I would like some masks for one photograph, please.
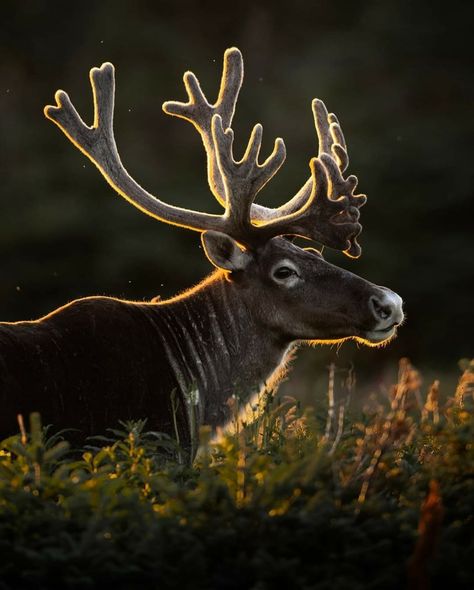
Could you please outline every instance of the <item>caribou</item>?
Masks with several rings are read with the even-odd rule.
[[[243,58],[237,47],[226,50],[218,99],[213,104],[208,101],[194,73],[183,74],[188,102],[164,102],[164,112],[192,123],[201,135],[207,157],[207,173],[211,192],[224,209],[220,215],[184,209],[162,201],[145,190],[128,173],[120,160],[113,129],[115,82],[114,66],[108,62],[90,72],[94,104],[94,123],[86,126],[65,91],[55,93],[56,105],[45,107],[45,115],[93,162],[114,190],[143,212],[163,222],[200,232],[204,251],[215,271],[200,283],[170,300],[130,301],[97,295],[75,300],[37,320],[0,324],[0,436],[16,432],[16,414],[40,411],[44,422],[63,428],[77,428],[83,436],[102,433],[121,419],[147,418],[150,428],[178,437],[182,445],[190,448],[199,425],[209,425],[215,432],[231,420],[230,398],[237,393],[244,400],[258,394],[264,384],[277,381],[293,349],[303,343],[333,343],[353,339],[370,346],[381,346],[393,338],[403,319],[402,300],[397,294],[327,262],[316,247],[303,248],[292,241],[297,237],[343,252],[354,259],[362,254],[357,238],[362,228],[358,218],[366,195],[356,194],[357,177],[345,174],[349,160],[345,141],[337,116],[328,112],[322,100],[313,99],[312,106],[319,147],[318,156],[309,159],[310,177],[294,197],[275,209],[254,203],[257,195],[283,164],[286,154],[283,139],[276,139],[272,153],[260,164],[262,125],[256,124],[252,131],[243,158],[234,159],[232,121],[243,78]]]

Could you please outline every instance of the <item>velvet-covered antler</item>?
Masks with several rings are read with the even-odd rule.
[[[342,175],[348,160],[342,133],[334,115],[328,115],[322,101],[313,101],[313,107],[320,145],[320,155],[310,161],[311,178],[293,199],[278,209],[270,209],[253,204],[256,195],[281,166],[285,158],[285,148],[282,139],[277,139],[272,153],[262,165],[258,163],[262,134],[261,124],[254,127],[244,157],[235,162],[232,151],[233,133],[230,126],[243,76],[242,56],[237,48],[226,50],[224,61],[224,70],[218,99],[213,106],[208,103],[195,76],[188,71],[184,77],[189,99],[188,103],[167,102],[164,106],[165,112],[191,121],[201,133],[208,157],[208,173],[211,190],[225,208],[223,215],[214,215],[185,209],[167,204],[147,192],[127,172],[120,159],[113,132],[114,94],[115,90],[114,67],[109,62],[91,70],[90,77],[94,99],[94,124],[90,127],[83,122],[65,92],[59,91],[55,94],[57,105],[45,107],[45,115],[59,126],[71,141],[92,160],[112,187],[130,202],[144,212],[160,220],[198,231],[212,230],[226,233],[245,245],[253,246],[278,235],[297,235],[316,240],[333,248],[344,249],[350,255],[359,255],[355,238],[361,227],[358,223],[358,209],[366,198],[352,194],[357,180],[352,175],[345,180]]]
[[[90,76],[94,102],[94,124],[89,127],[84,123],[74,107],[67,93],[59,89],[55,95],[57,106],[46,106],[44,110],[45,116],[56,124],[65,134],[98,168],[109,184],[122,196],[142,211],[162,221],[200,231],[207,229],[223,231],[224,227],[222,216],[211,215],[206,213],[192,211],[173,206],[161,201],[146,191],[128,174],[121,161],[114,138],[113,123],[115,80],[114,66],[110,63],[104,63],[101,67],[91,69]]]
[[[94,102],[94,124],[90,127],[83,122],[66,93],[60,90],[55,95],[57,106],[45,106],[45,115],[56,124],[66,135],[99,169],[107,181],[117,192],[142,211],[161,221],[199,231],[212,230],[226,233],[245,245],[253,245],[261,241],[257,227],[251,225],[248,211],[257,193],[275,173],[284,161],[285,153],[283,140],[276,140],[274,151],[261,166],[257,162],[261,141],[262,126],[257,125],[253,130],[246,153],[240,162],[235,162],[232,153],[233,134],[231,130],[224,130],[220,115],[214,114],[211,123],[215,157],[221,178],[226,209],[222,215],[214,215],[185,209],[167,204],[146,191],[128,174],[120,159],[113,132],[114,92],[115,88],[113,64],[105,63],[99,68],[93,68],[90,73]]]
[[[250,210],[252,224],[278,226],[272,222],[286,218],[304,209],[304,214],[297,224],[293,224],[288,230],[336,249],[343,250],[351,257],[360,256],[360,248],[356,239],[362,228],[359,222],[359,209],[366,201],[366,196],[353,194],[358,180],[353,174],[346,179],[341,175],[346,169],[349,161],[344,137],[336,116],[328,113],[323,102],[315,98],[312,105],[319,143],[319,160],[324,166],[311,165],[311,176],[299,192],[290,200],[280,207],[273,209],[253,204]],[[163,110],[168,114],[182,118],[192,123],[200,133],[207,155],[209,184],[212,192],[222,205],[226,205],[224,183],[217,162],[217,157],[212,136],[212,119],[215,114],[221,115],[224,129],[230,128],[243,78],[243,58],[237,47],[225,51],[223,71],[218,99],[214,104],[209,103],[202,90],[196,76],[191,72],[186,72],[183,79],[189,98],[187,103],[168,101],[163,104]],[[328,192],[319,198],[311,199],[311,208],[306,207],[317,183],[327,185]]]

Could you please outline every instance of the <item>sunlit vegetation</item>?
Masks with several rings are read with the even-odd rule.
[[[174,441],[158,433],[147,431],[147,422],[125,423],[105,437],[89,440],[88,448],[73,452],[66,441],[68,432],[52,435],[52,430],[41,426],[39,415],[31,415],[26,431],[20,419],[20,433],[2,442],[0,456],[0,588],[187,588],[251,589],[281,588],[356,589],[445,588],[472,588],[474,551],[474,362],[464,362],[459,386],[448,399],[440,399],[437,382],[421,393],[419,374],[406,360],[400,364],[399,378],[387,400],[371,399],[356,417],[345,404],[333,403],[329,387],[329,413],[301,410],[293,399],[280,400],[269,393],[263,413],[256,408],[254,422],[211,444],[209,430],[201,430],[201,454],[192,467]]]

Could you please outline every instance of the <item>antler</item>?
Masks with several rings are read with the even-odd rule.
[[[315,99],[312,106],[319,142],[319,160],[323,167],[318,164],[311,165],[311,176],[296,196],[280,207],[275,209],[253,204],[250,209],[251,221],[257,225],[265,225],[283,218],[305,212],[297,224],[288,228],[288,233],[295,231],[303,237],[315,240],[330,247],[345,251],[349,256],[356,257],[360,255],[361,249],[356,239],[362,228],[359,222],[359,209],[366,201],[365,195],[353,195],[358,179],[352,175],[345,180],[341,174],[346,170],[349,161],[344,137],[336,116],[328,113],[323,102]],[[243,58],[237,47],[225,51],[222,77],[218,98],[214,104],[210,104],[202,91],[197,77],[191,72],[185,72],[183,79],[189,99],[187,103],[168,101],[163,104],[163,110],[168,114],[182,118],[192,123],[200,134],[207,154],[209,186],[214,195],[221,204],[226,206],[224,181],[217,163],[217,155],[212,134],[212,119],[216,114],[221,116],[224,129],[230,128],[243,78]],[[328,186],[328,192],[317,198],[311,198],[317,183]],[[273,229],[283,224],[269,224]],[[311,200],[311,207],[306,207]]]
[[[360,232],[358,208],[365,202],[365,196],[352,194],[358,179],[350,175],[345,181],[342,175],[348,161],[342,132],[334,115],[328,115],[322,101],[313,101],[313,107],[320,145],[320,156],[310,161],[311,178],[293,199],[278,209],[271,209],[254,205],[255,196],[278,170],[285,159],[285,145],[280,138],[276,138],[273,152],[262,165],[258,163],[262,134],[261,124],[254,126],[243,160],[235,161],[233,155],[233,133],[230,127],[243,75],[242,56],[237,48],[226,50],[224,61],[224,70],[218,99],[213,106],[208,103],[194,74],[187,72],[184,78],[189,97],[189,103],[168,102],[164,104],[165,112],[187,119],[195,125],[201,134],[208,157],[209,184],[215,196],[226,207],[223,215],[214,215],[185,209],[167,204],[146,191],[128,173],[121,162],[113,132],[113,118],[115,85],[113,64],[106,63],[90,72],[94,101],[94,124],[89,127],[83,122],[66,93],[60,90],[55,95],[57,106],[45,106],[45,115],[56,124],[66,135],[99,169],[107,181],[117,192],[142,211],[162,221],[198,231],[212,230],[227,233],[245,245],[256,245],[277,235],[292,234],[312,239],[341,250],[345,245],[347,254],[355,256],[361,252],[354,237]]]
[[[161,201],[146,191],[128,174],[121,161],[115,141],[113,129],[114,94],[115,90],[114,67],[111,63],[104,63],[101,67],[91,69],[90,78],[94,101],[94,124],[90,127],[85,124],[74,107],[67,93],[59,89],[55,95],[57,106],[45,106],[44,115],[56,124],[65,134],[98,168],[109,184],[122,196],[142,211],[162,221],[200,231],[207,229],[225,232],[225,224],[222,216],[193,211],[170,205]]]
[[[244,157],[238,163],[234,160],[232,151],[233,133],[230,129],[224,130],[221,116],[214,113],[211,121],[213,152],[220,176],[225,209],[224,215],[216,215],[184,209],[167,204],[146,191],[128,174],[120,159],[113,132],[113,118],[115,85],[113,64],[105,63],[99,68],[93,68],[90,73],[94,102],[94,124],[90,127],[83,122],[66,92],[59,90],[55,95],[57,106],[45,106],[45,116],[54,122],[76,146],[96,165],[109,184],[120,194],[139,209],[153,217],[165,222],[198,231],[212,230],[226,233],[244,244],[255,244],[261,241],[262,235],[250,221],[249,211],[253,200],[258,192],[276,172],[284,161],[285,149],[282,139],[276,139],[274,151],[261,166],[257,162],[261,144],[262,128],[259,124],[254,128]]]
[[[353,194],[358,182],[356,175],[349,175],[345,180],[342,173],[348,168],[349,160],[345,140],[338,120],[335,114],[328,112],[322,100],[314,99],[311,104],[319,143],[318,166],[311,165],[311,176],[293,199],[277,209],[270,209],[256,205],[252,210],[253,221],[276,219],[294,212],[303,207],[305,212],[298,221],[299,231],[304,233],[303,237],[313,239],[327,246],[341,250],[350,257],[358,257],[362,253],[357,238],[362,229],[359,219],[360,215],[359,209],[366,203],[367,197],[361,194]],[[320,192],[321,198],[310,199],[315,186],[319,182],[327,185],[327,193]],[[305,207],[309,200],[312,206]]]

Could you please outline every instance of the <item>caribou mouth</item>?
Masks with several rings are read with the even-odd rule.
[[[374,330],[366,332],[364,339],[369,343],[378,344],[385,342],[392,339],[396,334],[398,323],[395,323],[390,326],[384,329]]]

